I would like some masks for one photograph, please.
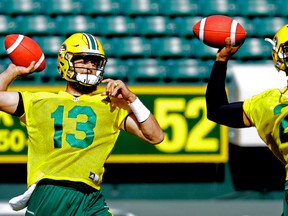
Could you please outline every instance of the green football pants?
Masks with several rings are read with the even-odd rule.
[[[29,200],[26,212],[26,216],[53,216],[106,216],[113,216],[113,215],[106,203],[102,192],[97,190],[93,190],[90,192],[78,190],[72,187],[60,185],[42,184],[36,187],[32,195]]]

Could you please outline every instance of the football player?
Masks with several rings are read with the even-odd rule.
[[[12,80],[18,75],[30,73],[33,71],[34,62],[27,68],[17,67],[12,64],[0,75],[0,84],[2,90],[0,94],[0,110],[19,117],[26,126],[28,134],[28,156],[27,167],[28,173],[27,182],[28,190],[22,195],[10,200],[10,205],[16,210],[22,209],[27,205],[26,215],[88,215],[111,216],[112,214],[105,202],[101,189],[101,185],[104,171],[104,164],[111,153],[119,134],[123,130],[134,135],[150,144],[158,144],[164,139],[163,133],[157,121],[152,114],[139,99],[121,80],[103,79],[104,71],[107,59],[100,41],[91,34],[81,33],[75,33],[66,39],[60,47],[58,55],[58,71],[67,82],[66,90],[58,93],[44,92],[15,92],[5,91]],[[104,93],[94,93],[101,82],[107,84]]]
[[[219,50],[219,51],[216,55],[216,60],[214,63],[208,83],[206,93],[207,117],[214,122],[235,128],[255,127],[256,128],[261,139],[266,143],[268,147],[274,154],[286,167],[286,180],[283,216],[288,216],[288,168],[287,164],[288,160],[288,146],[287,141],[288,135],[287,131],[288,121],[286,117],[288,113],[288,86],[281,90],[276,88],[267,90],[243,101],[230,103],[228,100],[225,89],[225,82],[227,67],[227,63],[233,54],[238,50],[241,45],[237,46],[231,46],[231,42],[230,38],[227,38],[225,47]],[[272,43],[272,56],[275,68],[279,71],[284,71],[288,77],[288,25],[284,25],[275,35],[272,40],[270,39],[266,39],[267,41]]]

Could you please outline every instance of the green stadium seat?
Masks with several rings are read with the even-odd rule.
[[[94,35],[100,42],[101,43],[105,53],[108,58],[113,57],[112,54],[112,40],[109,38],[108,40],[106,37],[102,36]]]
[[[190,43],[191,43],[191,56],[197,59],[207,60],[211,59],[215,59],[218,49],[216,48],[211,47],[206,45],[201,41],[197,39],[192,39]]]
[[[288,7],[287,0],[275,0],[275,15],[280,16],[278,17],[288,18],[288,13],[287,15]]]
[[[131,59],[127,60],[128,69],[127,74],[129,83],[136,84],[149,84],[153,83],[158,84],[163,83],[166,75],[165,68],[163,64],[160,60],[152,58],[148,58],[144,59]]]
[[[120,0],[121,12],[122,14],[131,16],[150,15],[157,15],[159,11],[159,7],[158,0]]]
[[[16,28],[16,23],[14,19],[12,17],[4,15],[0,15],[0,33],[1,35],[5,35],[10,34],[15,32]]]
[[[52,18],[49,17],[44,15],[28,15],[24,16],[18,16],[15,18],[17,29],[20,33],[27,35],[47,35],[54,34],[56,29],[55,28],[55,24]]]
[[[198,1],[188,0],[159,0],[159,8],[161,8],[161,10],[159,10],[159,14],[169,16],[193,16],[198,15],[199,12],[200,14],[200,10],[198,13],[198,8],[199,6]]]
[[[152,55],[153,57],[165,59],[166,58],[179,58],[188,57],[190,56],[191,48],[189,40],[183,38],[175,37],[166,37],[164,38],[154,38],[151,40],[152,48]]]
[[[247,38],[245,41],[245,42],[240,48],[233,56],[233,58],[239,60],[243,61],[254,60],[264,60],[271,59],[271,55],[272,45],[268,42],[264,41],[264,38]]]
[[[124,16],[97,16],[95,19],[96,30],[98,30],[97,33],[104,36],[126,36],[131,35],[135,33],[135,27],[134,23],[130,17]]]
[[[99,16],[100,15],[116,15],[120,14],[120,7],[119,0],[82,0],[82,5],[87,5],[87,7],[82,7],[81,13],[88,15],[94,16],[95,15]]]
[[[42,74],[40,73],[34,73],[30,74],[26,76],[19,76],[15,79],[11,85],[11,86],[15,85],[19,85],[23,86],[24,85],[38,85],[42,84],[41,77]]]
[[[8,63],[6,59],[7,58],[8,58],[8,57],[5,58],[0,58],[0,70],[1,72],[5,70],[7,68],[8,64],[6,63]],[[9,58],[9,63],[11,62]]]
[[[7,54],[6,56],[5,56],[1,59],[1,63],[3,66],[5,70],[9,65],[10,64],[12,63],[9,57],[8,56]]]
[[[236,0],[236,9],[235,11],[236,15],[246,17],[257,17],[262,16],[273,17],[278,14],[277,13],[275,10],[275,1],[273,0]]]
[[[78,0],[38,0],[41,1],[42,9],[42,11],[41,12],[48,15],[66,15],[79,14],[81,11],[81,7],[82,5],[80,1]],[[90,5],[86,6],[89,7],[89,6]]]
[[[230,16],[234,16],[236,7],[236,3],[235,0],[199,0],[199,8],[201,9],[201,13],[199,10],[199,14],[200,12],[202,17],[203,16],[205,17],[210,15],[219,14]]]
[[[167,36],[173,33],[173,26],[171,21],[169,17],[161,16],[141,16],[136,18],[135,17],[135,22],[136,34],[143,35],[148,37],[163,36]]]
[[[58,61],[57,56],[55,57],[47,57],[46,60],[46,68],[40,73],[41,77],[40,78],[41,83],[49,85],[61,84],[65,84],[65,80],[61,78],[61,76],[58,71],[57,69],[58,67]]]
[[[192,28],[197,22],[203,18],[204,17],[198,16],[191,16],[184,17],[178,16],[180,17],[176,17],[173,21],[173,25],[174,25],[173,31],[174,35],[182,37],[193,37],[194,35]]]
[[[210,66],[203,62],[199,63],[199,60],[195,59],[170,59],[164,62],[167,69],[167,75],[168,79],[175,83],[186,83],[201,84],[205,83],[208,76],[209,76],[210,71]]]
[[[5,6],[7,5],[5,5],[7,0],[3,0],[1,1],[0,2],[0,14],[3,15],[1,14],[6,14],[6,10],[7,10]]]
[[[42,50],[45,55],[45,56],[52,57],[57,57],[59,48],[66,38],[62,36],[58,36],[52,35],[54,36],[36,36],[32,38],[38,43]]]
[[[111,41],[111,54],[112,56],[116,56],[118,58],[130,58],[128,57],[137,58],[146,58],[150,56],[151,54],[151,46],[148,40],[144,38],[140,37],[136,37],[132,36],[134,37],[124,37],[112,38]]]
[[[95,33],[95,24],[91,18],[92,17],[81,15],[68,15],[66,16],[57,16],[55,19],[55,23],[58,34],[64,35],[67,36],[72,34],[76,32],[82,32]],[[101,29],[97,30],[100,31],[101,31]]]
[[[41,8],[42,6],[40,0],[5,0],[2,8],[6,10],[3,10],[4,14],[13,15],[17,15],[22,14],[20,15],[29,14],[35,14],[39,13],[40,10],[41,12]]]
[[[5,34],[4,36],[0,36],[0,44],[1,42],[0,49],[0,56],[1,58],[5,58],[9,56],[7,56],[7,51],[6,51],[4,43],[5,38]]]
[[[108,60],[106,64],[104,75],[104,78],[108,78],[115,79],[115,80],[119,79],[123,81],[126,81],[127,79],[126,75],[127,71],[127,66],[126,62],[120,59],[114,58],[108,58]]]
[[[261,18],[257,18],[253,19],[253,25],[256,26],[257,26],[257,30],[255,33],[257,37],[262,38],[264,37],[268,37],[272,39],[277,31],[284,25],[287,24],[287,19],[282,17],[275,17],[272,19],[269,17],[263,17]]]

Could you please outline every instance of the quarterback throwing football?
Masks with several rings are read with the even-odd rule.
[[[288,135],[287,130],[288,120],[287,122],[288,106],[288,86],[281,90],[276,88],[267,90],[241,102],[229,103],[227,97],[225,89],[225,82],[227,66],[227,63],[231,56],[238,50],[240,46],[232,47],[230,38],[227,38],[225,47],[219,50],[216,56],[216,60],[212,69],[206,92],[207,116],[209,119],[217,123],[236,128],[252,127],[252,126],[256,128],[261,139],[266,143],[268,147],[274,154],[286,167],[286,180],[284,200],[284,208],[282,216],[288,216],[288,146],[287,141]],[[285,25],[276,33],[273,39],[265,39],[272,44],[272,55],[275,67],[279,71],[284,71],[288,77],[288,25]]]
[[[66,90],[58,93],[44,92],[17,92],[5,91],[16,76],[33,73],[34,61],[28,68],[18,67],[12,64],[0,75],[0,110],[19,117],[26,126],[28,134],[28,169],[27,185],[29,189],[22,195],[10,200],[10,204],[16,211],[27,206],[26,215],[90,215],[109,216],[113,215],[106,203],[100,188],[104,171],[104,164],[111,152],[121,130],[128,132],[151,144],[159,144],[163,139],[163,133],[158,123],[152,114],[139,99],[121,80],[103,79],[103,75],[107,59],[100,41],[91,34],[81,33],[75,33],[65,40],[59,50],[58,57],[58,70],[62,77],[67,81]],[[101,82],[106,84],[106,90],[102,93],[94,93]]]

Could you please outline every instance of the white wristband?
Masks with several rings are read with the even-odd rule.
[[[135,101],[129,104],[130,107],[137,119],[139,123],[143,122],[148,119],[148,118],[150,114],[150,112],[146,107],[140,100],[138,97],[137,97]]]

